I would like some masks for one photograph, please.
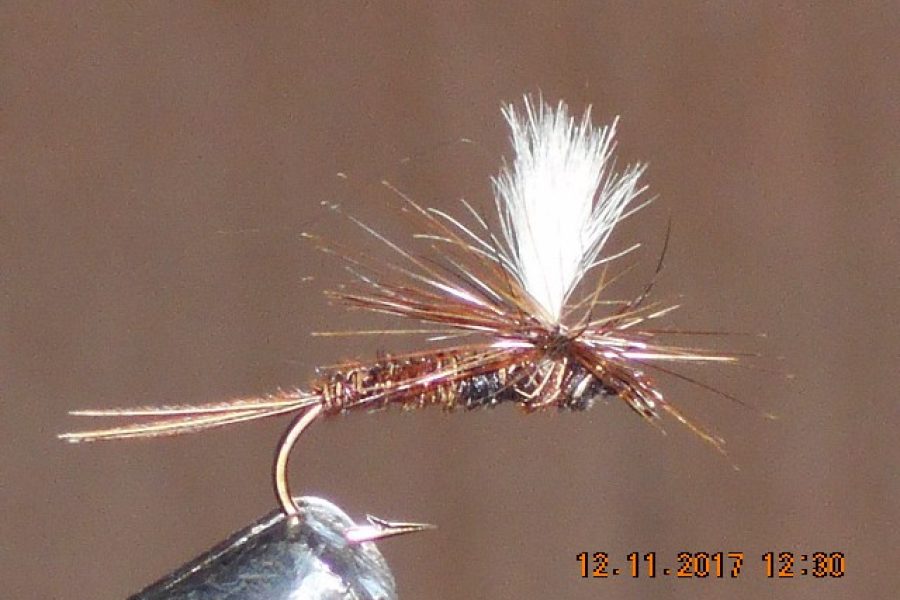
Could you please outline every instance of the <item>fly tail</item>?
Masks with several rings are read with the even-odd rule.
[[[100,418],[136,419],[132,422],[113,427],[60,434],[59,439],[74,443],[136,438],[149,438],[185,434],[294,412],[322,403],[322,396],[298,390],[280,392],[263,397],[239,399],[231,401],[199,405],[184,405],[149,407],[77,410],[69,412],[74,416]]]

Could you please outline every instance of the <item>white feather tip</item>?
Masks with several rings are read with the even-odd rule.
[[[570,115],[567,107],[562,101],[553,107],[540,98],[536,101],[526,95],[523,112],[510,105],[504,107],[503,113],[510,127],[514,158],[493,181],[499,209],[501,223],[515,277],[545,313],[544,317],[551,323],[559,323],[568,297],[585,273],[596,260],[616,223],[624,216],[627,206],[643,191],[638,181],[644,169],[643,165],[632,165],[620,173],[613,172],[616,122],[597,128],[590,123],[590,106],[579,121]]]

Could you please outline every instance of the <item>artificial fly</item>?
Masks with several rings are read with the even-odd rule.
[[[422,206],[396,190],[404,211],[419,222],[427,253],[417,253],[391,241],[363,223],[356,222],[394,253],[394,262],[374,263],[309,234],[320,247],[345,259],[356,286],[326,293],[347,305],[439,327],[427,330],[444,343],[440,349],[381,357],[369,363],[347,363],[321,370],[308,388],[212,404],[72,411],[76,416],[134,418],[136,423],[111,428],[62,434],[62,440],[80,442],[175,435],[286,414],[295,416],[278,445],[273,470],[276,497],[286,516],[299,515],[288,483],[288,461],[297,439],[314,421],[357,409],[414,408],[436,405],[448,410],[515,404],[528,413],[554,408],[581,412],[603,397],[617,397],[645,419],[655,423],[665,411],[720,450],[722,442],[689,421],[666,400],[647,370],[688,378],[662,365],[687,362],[734,362],[738,356],[663,343],[659,337],[679,333],[646,325],[676,307],[649,302],[653,282],[631,300],[612,300],[604,293],[616,277],[609,276],[609,263],[637,247],[606,257],[602,252],[616,224],[643,206],[642,164],[614,171],[615,123],[601,128],[591,125],[589,108],[580,120],[571,116],[564,102],[554,107],[526,96],[522,110],[508,104],[502,111],[511,131],[514,158],[493,180],[497,226],[464,201],[465,218]]]

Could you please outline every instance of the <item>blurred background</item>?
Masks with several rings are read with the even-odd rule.
[[[340,417],[316,427],[300,442],[293,465],[296,492],[326,496],[352,513],[437,523],[438,531],[382,543],[404,598],[889,598],[896,594],[898,546],[898,305],[900,113],[900,10],[894,2],[806,4],[765,2],[513,3],[48,3],[5,2],[0,9],[0,276],[0,578],[6,598],[123,598],[273,508],[269,463],[285,421],[256,423],[179,438],[70,447],[54,436],[93,424],[65,415],[75,408],[209,402],[309,383],[318,365],[422,346],[418,340],[310,338],[310,331],[392,325],[393,321],[331,307],[320,292],[347,279],[340,263],[300,239],[302,230],[375,249],[347,219],[319,206],[328,201],[399,240],[411,234],[379,180],[387,179],[419,201],[458,214],[460,196],[490,211],[490,179],[509,150],[499,107],[529,92],[567,101],[576,113],[592,104],[597,123],[620,115],[620,161],[648,160],[647,184],[659,200],[616,231],[610,251],[642,240],[641,261],[620,289],[634,292],[651,275],[670,216],[674,227],[658,297],[683,304],[666,322],[674,327],[769,334],[724,338],[718,346],[763,354],[746,367],[710,367],[686,371],[750,404],[750,409],[671,379],[660,381],[671,401],[728,440],[727,459],[670,420],[664,436],[616,402],[582,414],[523,415],[512,409],[446,415],[437,410]],[[620,567],[628,552],[656,552],[660,566],[677,566],[677,552],[742,551],[747,558],[739,579],[581,579],[577,553],[603,551]],[[845,552],[847,574],[839,579],[796,578],[767,579],[760,556],[767,551]]]

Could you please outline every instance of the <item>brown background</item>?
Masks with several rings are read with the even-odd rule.
[[[660,201],[621,228],[610,248],[647,242],[634,286],[650,273],[669,214],[675,225],[660,297],[684,302],[671,325],[769,333],[768,340],[733,338],[728,347],[764,352],[761,369],[710,368],[698,371],[704,379],[781,418],[775,421],[696,389],[664,381],[670,399],[729,439],[730,459],[724,459],[674,423],[664,437],[615,402],[586,414],[522,416],[512,409],[446,416],[439,411],[352,416],[317,427],[300,443],[297,488],[334,499],[351,513],[425,520],[441,525],[436,532],[383,544],[405,598],[888,598],[897,586],[898,274],[900,10],[894,2],[782,5],[770,2],[638,3],[323,3],[319,8],[261,3],[63,4],[41,8],[9,1],[0,11],[0,316],[0,434],[0,578],[3,598],[122,598],[273,507],[268,465],[283,422],[261,423],[176,439],[74,447],[54,440],[56,433],[82,425],[64,412],[79,407],[210,401],[307,383],[316,365],[415,344],[405,340],[316,340],[309,331],[389,323],[329,306],[319,291],[344,279],[339,265],[297,238],[306,229],[357,243],[361,232],[318,205],[335,201],[385,232],[406,236],[378,179],[388,178],[421,201],[455,211],[460,195],[488,207],[488,179],[507,150],[499,104],[539,90],[578,109],[593,103],[598,120],[620,115],[622,159],[650,161],[647,181]],[[677,550],[743,550],[749,558],[739,581],[581,580],[574,556],[579,551],[655,551],[671,564]],[[843,551],[848,555],[845,579],[773,581],[763,578],[758,554],[768,550]]]

